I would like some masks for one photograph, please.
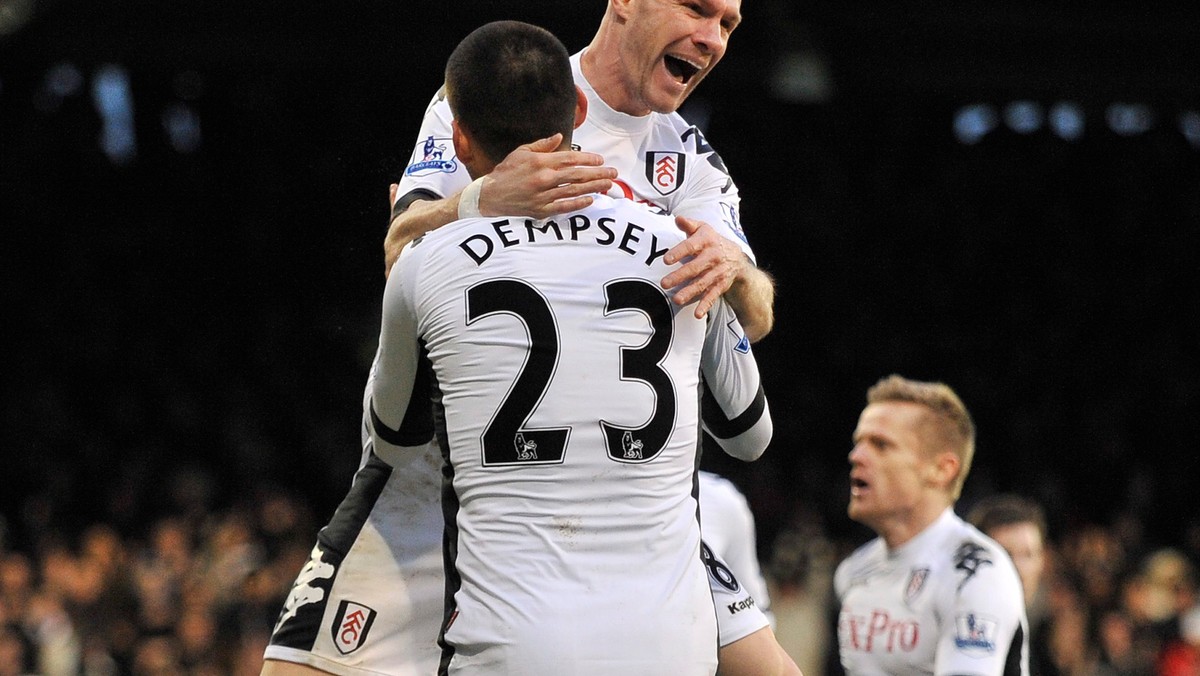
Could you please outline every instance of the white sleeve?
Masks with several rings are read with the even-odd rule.
[[[468,185],[471,180],[465,166],[457,160],[452,140],[452,115],[442,88],[432,99],[427,109],[411,156],[401,178],[397,192],[397,201],[416,192],[439,199],[455,193]]]
[[[720,299],[709,312],[707,330],[701,361],[705,390],[702,406],[703,427],[729,455],[747,461],[755,460],[765,451],[773,433],[773,425],[768,404],[762,389],[760,374],[747,337],[731,308]]]
[[[997,546],[994,551],[969,539],[960,544],[955,555],[956,575],[944,591],[943,617],[937,647],[934,674],[945,676],[985,674],[1028,674],[1028,631],[1020,580],[1009,558]]]
[[[721,235],[737,244],[752,261],[756,262],[756,257],[741,226],[740,217],[740,195],[737,187],[719,155],[704,139],[697,129],[693,126],[685,134],[695,134],[696,138],[689,141],[697,143],[698,153],[689,157],[692,162],[692,174],[687,193],[673,209],[674,214],[703,221],[710,225]]]
[[[745,497],[733,483],[721,477],[704,472],[700,472],[700,502],[702,537],[734,573],[753,598],[757,607],[765,614],[774,628],[774,619],[770,613],[770,601],[766,583],[757,554],[756,531],[754,516]]]
[[[375,452],[379,457],[395,467],[407,464],[415,454],[411,452],[424,446],[433,436],[432,411],[429,395],[427,374],[422,369],[423,363],[418,335],[417,317],[413,300],[417,269],[411,247],[407,247],[393,268],[385,286],[379,344],[368,387],[369,393],[367,419]]]

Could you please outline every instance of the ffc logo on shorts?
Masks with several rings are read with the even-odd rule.
[[[346,655],[358,649],[365,641],[377,613],[375,610],[361,604],[347,600],[341,600],[331,628],[332,636],[335,645],[341,654]]]

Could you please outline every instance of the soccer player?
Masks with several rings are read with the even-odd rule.
[[[848,674],[1028,674],[1028,638],[1021,583],[1010,558],[998,544],[958,517],[953,509],[971,465],[974,449],[974,426],[969,413],[955,392],[945,384],[914,381],[892,375],[871,387],[852,439],[849,517],[868,526],[879,535],[839,564],[835,573],[835,590],[840,606],[837,630],[841,663]]]
[[[436,576],[421,554],[429,529],[406,521],[417,515],[422,521],[421,500],[398,494],[398,486],[427,497],[429,485],[420,478],[432,476],[431,446],[423,446],[410,463],[393,469],[374,456],[368,443],[367,458],[348,497],[329,526],[323,529],[313,559],[294,587],[268,652],[267,673],[314,673],[309,669],[277,660],[301,662],[335,673],[428,673],[427,650],[413,631],[425,623],[419,606],[429,607],[427,602],[404,598],[404,594],[429,587],[429,580]],[[737,395],[744,403],[720,400],[720,407],[734,416],[760,397],[757,377],[738,376],[736,355],[748,351],[731,316],[713,324],[729,327],[712,335],[734,340],[735,352],[708,361],[710,382],[739,382],[741,388]],[[775,670],[754,673],[799,673],[774,640],[755,656],[759,664],[775,664]],[[728,591],[724,595],[735,600],[728,605],[746,609],[741,617],[750,617],[756,612],[744,592],[739,596]],[[769,630],[753,632],[736,644],[763,647],[762,639],[772,639]],[[729,579],[719,561],[709,558],[710,579]],[[722,419],[716,436],[728,433],[749,416],[739,416],[738,421]],[[491,257],[483,240],[475,239],[473,255]],[[734,660],[732,666],[754,664],[744,660]],[[628,445],[633,449],[639,440],[630,438]],[[630,240],[622,239],[621,246],[633,246]]]
[[[694,257],[662,281],[664,288],[678,288],[674,300],[681,304],[700,299],[694,312],[701,317],[723,292],[754,343],[773,328],[773,281],[757,266],[740,224],[738,191],[721,159],[698,130],[675,112],[725,54],[729,38],[741,20],[739,0],[610,0],[591,45],[572,57],[575,80],[588,98],[588,117],[574,135],[574,149],[554,153],[561,139],[550,138],[516,149],[486,177],[471,182],[449,143],[452,115],[441,91],[430,102],[409,164],[402,177],[385,246],[385,263],[389,268],[405,244],[421,234],[465,215],[518,215],[545,217],[587,206],[596,191],[644,202],[674,215],[687,216],[698,221],[685,244],[673,248],[665,257],[668,264]]]
[[[773,628],[774,620],[770,613],[770,601],[766,583],[757,554],[756,527],[753,514],[745,496],[732,481],[712,472],[700,471],[699,476],[701,522],[705,543],[711,550],[736,576],[740,584],[746,587],[754,603],[766,616]],[[721,627],[723,643],[728,639],[725,627]]]
[[[589,207],[550,219],[494,217],[461,220],[425,235],[407,248],[393,267],[385,290],[382,328],[369,407],[375,452],[396,468],[437,433],[452,475],[444,497],[449,594],[442,636],[442,673],[587,674],[712,674],[716,669],[717,627],[702,550],[694,491],[701,368],[710,389],[732,387],[758,373],[733,314],[719,298],[708,321],[673,303],[658,283],[671,267],[662,258],[683,236],[672,220],[629,200],[597,198]],[[587,104],[575,92],[568,53],[550,33],[518,22],[498,22],[474,31],[456,48],[447,65],[446,96],[453,110],[452,144],[472,177],[484,176],[520,143],[557,133],[567,140]],[[770,439],[770,416],[759,394],[721,444],[738,457],[753,459]],[[702,351],[715,342],[739,377],[720,379],[715,360],[701,360]],[[431,390],[440,404],[433,424],[428,405]]]

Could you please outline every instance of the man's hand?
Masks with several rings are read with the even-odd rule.
[[[503,159],[484,180],[480,194],[479,209],[481,214],[489,216],[511,215],[544,218],[585,208],[593,202],[591,194],[608,192],[618,174],[614,168],[603,166],[604,159],[598,154],[571,150],[557,151],[562,142],[562,134],[556,135],[520,146]]]
[[[697,318],[704,317],[720,296],[730,289],[736,278],[744,273],[744,269],[753,265],[735,244],[721,236],[709,224],[677,215],[675,220],[678,227],[687,234],[687,239],[668,250],[663,261],[672,264],[691,258],[687,262],[667,276],[661,282],[664,290],[683,285],[673,296],[673,301],[682,306],[699,299],[695,312]]]
[[[608,192],[618,171],[603,165],[603,158],[597,154],[577,151],[556,151],[562,141],[561,133],[516,148],[487,175],[482,186],[478,208],[481,214],[491,216],[521,216],[543,218],[584,208],[593,202],[591,194]],[[460,192],[439,200],[418,200],[392,219],[384,243],[386,275],[406,244],[418,237],[457,219]],[[389,206],[395,202],[398,186],[392,185],[389,196]]]
[[[720,235],[707,223],[676,215],[676,225],[688,235],[684,241],[671,248],[663,258],[668,265],[687,260],[684,264],[662,279],[661,284],[665,290],[680,287],[672,297],[675,303],[683,306],[696,300],[695,317],[702,319],[723,294],[734,310],[752,342],[759,340],[771,330],[774,321],[773,310],[774,286],[770,276],[755,266],[736,244]]]

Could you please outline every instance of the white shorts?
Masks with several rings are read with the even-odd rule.
[[[424,457],[415,461],[404,470],[396,470],[373,455],[356,474],[350,491],[319,536],[311,558],[294,583],[263,657],[299,663],[339,675],[384,674],[391,676],[428,676],[436,673],[441,656],[437,641],[443,618],[445,588],[441,545],[443,529],[440,494],[441,456],[435,444],[429,444]]]
[[[337,675],[429,676],[437,673],[442,653],[437,641],[444,620],[445,590],[442,550],[441,455],[435,443],[429,443],[422,457],[399,471],[373,455],[356,474],[350,491],[318,538],[310,560],[295,581],[263,657],[303,664]],[[717,619],[719,643],[722,647],[769,625],[767,618],[758,608],[747,590],[705,546],[705,561]]]

